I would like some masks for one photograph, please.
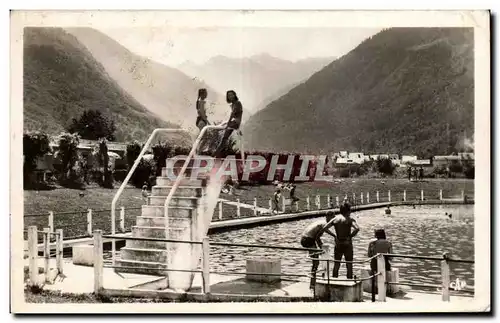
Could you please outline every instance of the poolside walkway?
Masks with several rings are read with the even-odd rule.
[[[228,275],[210,274],[210,290],[211,294],[224,300],[232,300],[238,301],[263,298],[267,301],[313,301],[314,297],[308,282],[301,281],[285,280],[277,284],[265,284],[246,281],[244,275]],[[138,297],[147,295],[151,293],[157,297],[169,298],[182,295],[170,290],[162,290],[164,278],[158,276],[118,273],[111,268],[104,268],[103,284],[105,289],[116,295],[121,290],[128,295]],[[74,294],[93,293],[94,275],[94,267],[74,265],[69,259],[64,261],[64,276],[57,276],[53,284],[46,284],[43,289]],[[410,301],[429,303],[442,302],[440,293],[428,293],[411,291],[398,298],[386,297],[386,303],[406,303]],[[188,292],[190,296],[203,298],[201,291],[202,281],[201,274],[197,273],[195,276],[192,289]],[[473,301],[473,297],[457,296],[451,296],[451,302],[456,305],[467,304]],[[371,294],[364,293],[364,302],[371,303]],[[43,268],[43,259],[40,259],[39,266]],[[39,275],[39,279],[43,280],[44,275]]]

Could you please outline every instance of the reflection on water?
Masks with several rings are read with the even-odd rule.
[[[437,206],[394,207],[390,216],[383,215],[383,209],[378,209],[353,213],[361,229],[354,240],[355,254],[355,260],[361,260],[366,258],[368,242],[373,239],[374,229],[379,228],[384,228],[388,237],[393,243],[394,253],[428,256],[441,256],[443,252],[449,252],[454,258],[467,259],[474,259],[474,205]],[[211,270],[222,270],[234,272],[245,272],[246,258],[267,256],[281,258],[282,273],[306,274],[310,269],[310,264],[307,260],[304,252],[254,248],[230,247],[220,247],[212,246],[211,251]],[[220,242],[263,244],[300,247],[300,236],[304,228],[316,218],[221,233],[211,235],[209,240]],[[428,261],[399,258],[392,261],[393,265],[400,270],[400,281],[416,283],[440,284],[441,278],[440,262],[436,261]],[[450,263],[452,281],[458,278],[466,281],[468,286],[473,286],[474,269],[472,264]],[[322,240],[327,244],[332,238],[325,233]],[[449,219],[445,216],[445,212],[453,214],[453,219]],[[341,275],[345,275],[345,265],[341,266]],[[355,271],[364,265],[355,265]]]

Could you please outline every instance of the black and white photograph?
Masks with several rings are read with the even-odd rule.
[[[491,303],[490,195],[490,14],[486,11],[11,11],[11,295],[13,312],[268,313],[358,313],[489,312]]]

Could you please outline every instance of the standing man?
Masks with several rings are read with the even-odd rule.
[[[422,166],[420,166],[419,173],[419,177],[420,181],[422,181],[424,176],[424,171]]]
[[[408,177],[408,181],[411,181],[412,167],[410,166],[409,165],[407,171]]]
[[[292,211],[293,207],[293,206],[297,204],[297,201],[299,201],[299,197],[298,199],[295,195],[296,186],[292,182],[289,186],[289,193],[291,202],[291,206],[290,207]]]
[[[340,208],[341,213],[337,215],[328,223],[327,228],[331,225],[335,226],[336,238],[336,242],[334,250],[334,256],[335,262],[332,275],[334,278],[338,277],[338,273],[340,268],[340,262],[344,256],[346,261],[351,263],[346,263],[347,271],[347,279],[353,279],[353,248],[352,239],[359,232],[359,228],[355,220],[351,216],[351,209],[349,204],[345,199],[343,204]]]
[[[216,158],[221,158],[222,153],[225,148],[228,139],[234,130],[239,130],[240,124],[241,126],[242,116],[243,110],[242,105],[237,96],[236,92],[233,90],[229,90],[226,94],[226,100],[231,106],[231,114],[227,123],[226,122],[226,127],[224,132],[223,137],[216,151]]]

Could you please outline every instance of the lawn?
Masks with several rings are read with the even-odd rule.
[[[171,301],[167,299],[139,298],[123,297],[113,297],[97,296],[93,294],[80,294],[62,293],[44,290],[40,291],[30,291],[29,289],[25,289],[25,301],[28,303],[99,303],[166,303]]]
[[[463,179],[430,179],[419,182],[410,182],[405,179],[346,179],[341,182],[311,182],[298,184],[296,190],[296,194],[302,201],[299,205],[304,204],[307,196],[310,196],[311,206],[314,202],[314,196],[318,195],[322,196],[322,204],[326,203],[326,196],[329,194],[334,202],[336,196],[342,197],[347,195],[351,200],[354,192],[356,195],[356,204],[360,202],[360,196],[362,192],[364,196],[364,201],[366,204],[366,193],[370,193],[370,202],[376,202],[376,192],[379,191],[380,201],[387,201],[389,189],[391,192],[391,201],[402,200],[403,196],[403,191],[406,190],[407,200],[411,200],[420,199],[421,190],[424,190],[424,198],[429,199],[434,199],[439,198],[439,191],[443,189],[443,198],[460,198],[462,189],[468,197],[474,198],[474,181]],[[259,207],[269,207],[269,199],[273,195],[275,188],[272,184],[267,186],[245,187],[237,192],[237,196],[233,196],[226,194],[221,194],[221,197],[231,200],[235,200],[239,197],[241,202],[252,204],[255,197]],[[287,190],[284,195],[287,196]]]
[[[24,220],[25,226],[36,225],[41,228],[48,226],[48,211],[54,212],[54,228],[63,228],[65,237],[86,236],[87,222],[87,209],[93,209],[93,229],[102,229],[108,233],[111,228],[110,214],[111,202],[118,189],[91,188],[84,191],[69,189],[59,188],[51,191],[24,191]],[[300,198],[299,205],[300,209],[304,211],[306,196],[310,196],[311,207],[315,208],[314,203],[315,195],[321,195],[322,208],[326,207],[327,195],[331,196],[333,202],[338,195],[340,199],[347,194],[351,198],[356,193],[356,203],[360,203],[360,193],[363,192],[365,204],[366,202],[366,193],[370,192],[370,202],[376,202],[376,192],[379,191],[380,201],[386,201],[390,189],[392,201],[402,200],[404,190],[407,190],[407,200],[420,199],[420,191],[424,189],[424,198],[429,199],[439,198],[439,190],[443,189],[443,198],[460,198],[462,189],[468,197],[474,197],[474,181],[461,179],[437,180],[428,180],[421,182],[409,182],[404,179],[347,179],[342,182],[326,183],[328,182],[301,183],[297,185],[296,196]],[[269,208],[269,200],[275,188],[272,184],[261,186],[246,186],[236,191],[236,195],[221,194],[221,198],[235,201],[239,198],[240,202],[253,205],[254,198],[257,198],[258,207]],[[119,218],[121,205],[125,207],[125,227],[128,231],[141,213],[140,207],[145,203],[141,197],[141,190],[130,187],[125,189],[117,205],[117,218]],[[224,203],[222,218],[226,219],[236,217],[236,207]],[[253,216],[253,211],[248,208],[241,208],[241,217]],[[219,211],[217,207],[213,216],[214,220],[218,220]]]

